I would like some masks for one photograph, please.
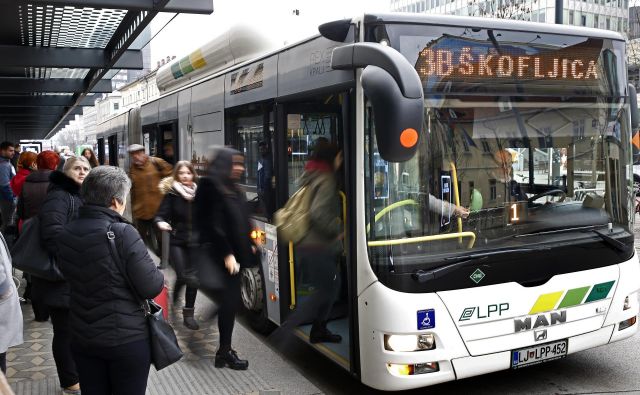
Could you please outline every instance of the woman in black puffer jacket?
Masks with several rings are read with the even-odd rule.
[[[90,169],[88,161],[83,157],[73,157],[66,162],[62,172],[56,171],[51,173],[47,196],[38,213],[40,224],[40,234],[43,246],[59,262],[58,251],[60,234],[64,226],[76,217],[82,201],[79,195],[79,189]],[[76,365],[71,354],[69,327],[68,323],[69,303],[69,284],[63,280],[54,282],[32,277],[32,297],[37,302],[43,302],[48,308],[53,328],[54,335],[52,343],[52,351],[58,374],[60,384],[64,393],[73,394],[79,394],[79,380]]]
[[[197,292],[196,275],[190,263],[191,258],[190,249],[197,240],[193,228],[193,201],[195,197],[197,187],[195,170],[190,161],[179,161],[174,167],[171,185],[164,186],[161,182],[161,188],[165,187],[168,189],[154,220],[159,230],[171,232],[170,241],[170,262],[176,272],[176,279],[173,289],[173,302],[177,303],[181,289],[186,285],[185,298],[185,305],[183,309],[183,322],[186,327],[193,330],[198,330],[199,326],[194,317],[194,309]]]
[[[244,172],[244,156],[236,150],[224,147],[215,149],[212,154],[212,160],[209,167],[209,176],[201,179],[195,201],[197,216],[197,225],[202,243],[211,243],[214,263],[227,269],[223,272],[225,287],[223,291],[213,293],[213,298],[219,300],[218,323],[220,335],[220,344],[215,359],[215,367],[228,367],[238,370],[248,369],[248,361],[239,359],[237,354],[231,347],[232,333],[236,314],[240,306],[240,277],[238,273],[241,268],[257,265],[256,248],[249,237],[251,229],[245,195],[237,183]],[[207,289],[201,289],[204,293],[212,294]]]
[[[80,210],[79,217],[67,225],[61,233],[59,253],[60,267],[71,288],[70,309],[70,322],[73,354],[78,367],[83,394],[105,393],[141,395],[145,393],[151,358],[148,330],[145,315],[140,300],[156,297],[163,288],[164,278],[152,260],[137,230],[122,217],[131,184],[125,172],[118,167],[103,166],[92,169],[80,191],[85,204]],[[118,257],[113,256],[107,234],[110,227],[114,235]],[[125,274],[119,268],[124,267]]]

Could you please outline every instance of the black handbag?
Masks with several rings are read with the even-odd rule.
[[[48,281],[54,282],[63,281],[64,278],[58,267],[54,256],[50,254],[42,244],[40,232],[40,223],[39,216],[37,215],[23,222],[22,230],[17,240],[13,245],[11,251],[13,266],[23,272]],[[73,197],[69,194],[70,199],[69,210],[67,214],[67,223],[71,218],[75,206]]]
[[[128,275],[118,252],[115,242],[115,234],[111,229],[117,227],[121,229],[126,224],[119,223],[108,226],[107,237],[111,254],[120,272],[126,280],[133,293],[140,302],[145,314],[149,330],[151,355],[151,360],[153,364],[158,371],[176,362],[182,358],[183,353],[178,344],[175,333],[171,325],[164,320],[162,307],[152,300],[144,300],[138,297],[137,293]]]

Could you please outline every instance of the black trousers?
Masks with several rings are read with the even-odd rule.
[[[1,374],[6,374],[6,368],[7,370],[6,363],[6,352],[4,353],[0,353],[0,371],[3,373]]]
[[[178,300],[176,296],[186,284],[185,299],[185,308],[194,308],[197,292],[197,287],[189,283],[196,279],[196,274],[190,263],[189,248],[185,245],[172,245],[170,247],[170,263],[176,272],[176,281],[174,285],[174,300]]]
[[[79,368],[81,390],[83,395],[145,395],[151,359],[149,340],[145,339],[114,347],[99,347],[85,348],[73,343],[72,349],[74,358]]]
[[[291,316],[288,318],[283,327],[291,330],[300,325],[306,322],[312,321],[312,331],[323,329],[326,325],[331,313],[332,308],[337,296],[338,277],[337,279],[338,256],[329,252],[317,249],[299,249],[297,252],[299,267],[303,267],[307,275],[313,286],[314,291],[309,298],[299,305]]]
[[[225,351],[231,347],[232,339],[232,334],[235,322],[235,317],[241,305],[241,299],[240,290],[241,284],[239,275],[231,276],[225,268],[224,271],[219,273],[224,276],[224,288],[220,289],[215,289],[199,288],[203,293],[216,302],[219,307],[217,314],[220,337],[219,344],[220,350]]]
[[[60,385],[63,389],[74,385],[79,382],[78,371],[73,357],[71,351],[71,336],[69,324],[69,310],[65,309],[49,307],[49,311],[53,328],[53,332],[52,351],[58,374]]]
[[[159,257],[161,257],[162,249],[162,237],[161,232],[157,229],[153,219],[149,220],[138,219],[134,219],[134,224],[145,244],[149,248]]]

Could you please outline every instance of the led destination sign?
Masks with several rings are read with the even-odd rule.
[[[432,77],[441,78],[450,77],[454,79],[485,79],[489,78],[506,79],[567,80],[575,81],[580,80],[596,80],[600,78],[597,62],[592,56],[581,56],[572,51],[563,56],[562,51],[554,51],[550,53],[529,55],[529,54],[499,53],[489,50],[485,47],[475,48],[467,46],[460,48],[453,48],[443,49],[425,48],[420,52],[416,65],[416,69],[423,80]]]

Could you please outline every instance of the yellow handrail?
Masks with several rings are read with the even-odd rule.
[[[295,271],[294,264],[295,266],[294,255],[293,242],[289,240],[289,258],[290,280],[290,285],[291,303],[289,307],[292,311],[296,306],[296,300],[295,277]]]
[[[406,244],[417,243],[430,241],[451,239],[456,238],[465,238],[467,237],[471,239],[468,244],[467,248],[472,248],[476,239],[476,235],[472,232],[467,231],[463,232],[447,234],[424,236],[408,238],[387,240],[373,241],[369,241],[368,244],[369,247],[389,246]]]
[[[342,201],[342,205],[343,223],[343,231],[346,231],[347,214],[346,197],[345,193],[341,191],[338,191]]]
[[[411,204],[415,205],[419,204],[417,203],[412,199],[404,199],[406,200],[399,201],[392,204],[384,208],[378,213],[374,216],[374,223],[376,222],[383,216],[394,209],[400,207]],[[370,228],[370,224],[367,224],[366,230],[368,234]]]
[[[458,187],[457,172],[454,162],[450,162],[450,166],[452,170],[453,179],[453,183],[454,197],[455,205],[459,207],[460,205],[460,200]],[[462,220],[458,215],[457,220],[458,228],[458,232],[461,233],[462,231]],[[462,244],[462,237],[459,238],[459,243]]]

